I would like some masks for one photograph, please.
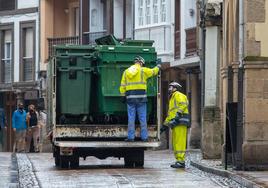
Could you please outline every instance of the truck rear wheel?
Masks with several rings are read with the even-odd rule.
[[[55,165],[56,167],[60,166],[60,157],[59,148],[55,146],[53,146],[53,156],[55,161]]]
[[[69,161],[68,157],[64,156],[60,156],[60,168],[64,169],[69,168]]]
[[[139,150],[141,151],[137,152],[135,160],[135,167],[143,167],[144,165],[144,150]]]
[[[134,162],[131,157],[124,157],[125,168],[126,167],[133,168],[134,166]]]
[[[129,168],[136,167],[143,167],[144,165],[144,150],[140,149],[142,150],[133,150],[127,151],[127,153],[124,158],[125,166],[126,167],[131,167]]]
[[[57,154],[54,158],[55,162],[55,166],[58,167],[60,164],[60,158]]]
[[[70,160],[70,168],[78,168],[79,166],[79,156],[72,156]]]

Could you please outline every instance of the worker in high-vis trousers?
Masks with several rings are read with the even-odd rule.
[[[190,127],[190,120],[188,110],[188,101],[187,96],[180,92],[179,93],[179,88],[181,88],[180,84],[176,82],[173,82],[169,84],[169,105],[168,114],[164,122],[164,125],[161,127],[160,132],[162,133],[170,128],[172,129],[172,139],[174,154],[176,159],[175,163],[170,166],[173,168],[185,168],[185,155],[187,143],[187,128]]]
[[[127,102],[128,120],[128,136],[125,141],[131,142],[135,140],[135,126],[136,112],[137,112],[141,128],[140,136],[142,141],[148,141],[147,118],[147,97],[146,93],[147,87],[147,79],[158,74],[159,70],[161,66],[161,61],[159,58],[156,62],[158,65],[151,69],[144,67],[146,61],[140,56],[136,56],[134,59],[134,64],[124,71],[121,81],[120,92],[122,96],[123,102]]]

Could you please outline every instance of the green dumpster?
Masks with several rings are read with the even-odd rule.
[[[102,115],[111,115],[119,117],[127,116],[127,111],[126,104],[123,104],[120,100],[121,96],[119,90],[121,79],[123,71],[133,64],[133,60],[135,56],[140,55],[145,59],[146,63],[146,67],[155,67],[156,53],[154,48],[148,45],[149,42],[152,46],[152,41],[147,42],[145,41],[136,41],[134,46],[134,42],[129,45],[131,43],[115,43],[114,41],[112,45],[100,45],[96,47],[95,55],[97,58],[97,67],[96,65],[98,75],[94,84],[96,87],[97,93],[94,98],[95,103],[93,111],[95,116]],[[148,116],[156,114],[156,106],[157,82],[157,78],[153,77],[148,80],[147,87],[148,104],[147,105],[148,112]],[[146,44],[147,46],[138,44],[140,42]]]
[[[60,109],[56,110],[62,115],[87,115],[90,113],[91,85],[92,68],[94,59],[91,53],[95,50],[91,47],[87,46],[61,46],[56,48],[56,56],[57,78],[57,96]]]

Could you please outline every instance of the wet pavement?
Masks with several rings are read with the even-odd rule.
[[[18,179],[17,164],[15,155],[12,155],[12,153],[2,152],[0,152],[0,188],[13,188],[18,187]]]
[[[189,161],[187,161],[187,167],[185,170],[181,169],[176,169],[170,168],[170,165],[174,160],[172,152],[167,150],[163,150],[159,151],[146,151],[145,156],[145,163],[144,168],[125,168],[123,157],[120,161],[116,158],[108,158],[104,160],[99,160],[94,157],[88,157],[86,160],[80,159],[80,168],[73,170],[62,170],[55,167],[52,153],[26,154],[17,157],[25,159],[22,161],[26,161],[25,156],[29,159],[28,162],[33,174],[28,176],[30,180],[34,175],[39,187],[57,187],[61,188],[77,187],[81,188],[86,187],[105,187],[114,188],[140,187],[138,188],[147,187],[179,187],[188,188],[197,187],[201,188],[204,187],[208,188],[225,187],[243,187],[233,182],[224,178],[203,172],[193,167],[189,166]],[[28,187],[25,184],[24,187]]]
[[[232,179],[238,182],[246,187],[253,187],[268,188],[268,171],[239,171],[235,170],[230,166],[229,165],[226,171],[223,164],[222,166],[222,162],[219,158],[219,160],[208,160],[202,159],[198,158],[200,159],[194,159],[191,164],[195,166],[203,171],[209,172],[211,173],[221,175],[219,176],[229,177],[229,179]]]

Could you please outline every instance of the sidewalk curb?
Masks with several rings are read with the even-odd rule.
[[[12,174],[16,177],[13,177],[16,179],[13,179],[12,183],[9,184],[9,186],[10,188],[15,187],[19,187],[19,176],[18,169],[17,158],[15,154],[11,154],[11,163],[12,161],[11,170],[10,168]],[[15,181],[17,182],[14,182]]]
[[[262,186],[257,184],[256,183],[245,178],[241,176],[236,174],[229,171],[218,169],[213,167],[209,167],[199,163],[192,161],[190,161],[190,164],[195,167],[205,172],[210,173],[227,178],[231,179],[236,182],[245,187],[250,188],[266,188]]]

